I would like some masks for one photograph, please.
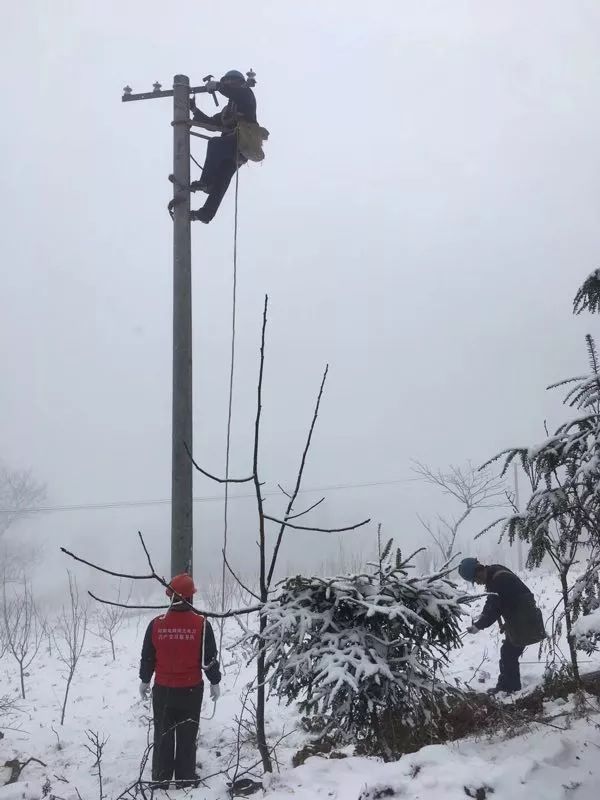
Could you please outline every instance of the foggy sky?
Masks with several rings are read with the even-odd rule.
[[[32,0],[3,6],[1,41],[3,200],[0,218],[2,283],[0,456],[47,482],[49,505],[161,499],[170,496],[171,328],[171,222],[166,210],[171,188],[171,100],[121,104],[122,86],[146,92],[156,79],[169,89],[174,73],[188,73],[193,83],[231,68],[256,71],[259,121],[271,131],[265,163],[245,166],[240,173],[238,332],[231,474],[249,473],[260,320],[264,292],[270,296],[261,464],[268,488],[293,480],[324,364],[332,366],[305,480],[307,486],[406,480],[412,457],[437,465],[484,460],[502,448],[543,439],[543,421],[561,421],[560,394],[547,395],[545,385],[586,369],[583,334],[596,328],[594,319],[571,317],[571,299],[585,275],[598,265],[600,193],[600,10],[596,2],[411,0],[199,3]],[[231,191],[213,225],[193,228],[195,453],[207,470],[223,470],[230,342],[233,199]],[[169,506],[48,514],[22,524],[18,534],[44,544],[48,564],[63,569],[58,544],[132,566],[136,530],[145,531],[164,570],[168,571]],[[407,548],[420,538],[414,512],[434,512],[437,498],[411,482],[333,492],[312,519],[337,526],[369,515]],[[200,573],[214,568],[222,534],[222,503],[195,504],[196,566]],[[252,559],[257,530],[251,501],[235,501],[230,536],[239,563]],[[328,553],[338,543],[295,532],[289,536],[283,560],[292,567]],[[220,490],[202,478],[195,480],[195,495],[218,495]],[[351,539],[352,547],[372,548],[373,528]],[[197,140],[192,151],[202,161],[205,146]],[[200,97],[199,105],[212,114],[212,100]],[[268,497],[269,509],[280,511],[279,498]]]

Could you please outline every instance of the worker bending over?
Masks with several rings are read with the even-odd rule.
[[[475,558],[464,558],[457,569],[464,580],[484,586],[488,595],[484,608],[480,616],[468,629],[468,633],[476,633],[498,622],[505,637],[500,651],[499,674],[496,688],[489,690],[490,695],[500,692],[512,693],[521,689],[520,667],[519,660],[526,646],[540,642],[546,637],[541,611],[537,607],[532,593],[519,577],[506,567],[499,565],[483,565]]]

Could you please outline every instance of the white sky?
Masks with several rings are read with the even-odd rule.
[[[4,189],[0,228],[2,282],[0,420],[0,456],[11,464],[30,467],[47,484],[51,504],[161,499],[170,493],[171,222],[166,212],[171,166],[170,100],[123,105],[119,99],[125,83],[142,92],[182,71],[198,84],[208,72],[256,69],[259,119],[271,132],[265,164],[245,166],[241,173],[238,347],[232,470],[248,472],[262,296],[270,294],[262,470],[268,485],[292,481],[323,365],[330,362],[331,373],[305,484],[310,485],[407,479],[411,457],[437,464],[484,459],[505,447],[541,439],[543,420],[559,421],[559,401],[543,394],[547,383],[586,369],[583,335],[597,323],[571,317],[571,299],[585,275],[598,265],[600,193],[600,7],[593,0],[504,2],[404,0],[224,3],[31,0],[3,5],[0,57],[4,123],[0,131]],[[228,370],[233,215],[230,194],[213,225],[194,227],[195,453],[208,468],[217,471],[223,466]],[[126,559],[137,528],[145,531],[166,571],[168,507],[47,515],[26,526],[59,565],[54,545],[76,543],[89,553],[110,550],[113,563]],[[436,498],[409,484],[334,493],[313,519],[327,525],[373,516],[406,547],[419,537],[414,513],[436,509]],[[221,506],[196,505],[197,567],[201,572],[220,547]],[[256,536],[251,504],[238,502],[233,513],[233,547],[247,558]],[[332,543],[298,534],[283,556],[293,565],[326,552]],[[201,478],[196,495],[219,493]]]

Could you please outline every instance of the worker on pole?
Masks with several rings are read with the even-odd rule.
[[[190,187],[191,191],[204,191],[208,196],[203,207],[190,213],[191,220],[197,220],[208,223],[213,219],[237,169],[249,160],[261,162],[264,158],[262,147],[263,141],[268,138],[268,132],[257,123],[256,110],[256,99],[250,84],[254,80],[247,80],[242,73],[236,70],[230,70],[218,81],[207,80],[206,91],[211,94],[218,92],[228,99],[226,107],[216,115],[208,116],[198,109],[193,97],[191,101],[191,108],[194,122],[211,130],[221,130],[221,136],[209,139],[201,180],[192,182]]]

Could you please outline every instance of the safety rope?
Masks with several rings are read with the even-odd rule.
[[[200,164],[190,152],[190,157],[191,159],[198,168],[202,171],[203,171],[203,168]]]
[[[229,391],[226,442],[225,484],[224,503],[224,524],[221,599],[221,612],[225,613],[225,591],[227,547],[228,541],[228,514],[230,453],[233,395],[234,385],[236,324],[237,285],[237,254],[238,220],[239,176],[239,128],[236,128],[236,138],[235,161],[236,168],[235,177],[234,222],[233,257],[232,304],[232,323],[230,357]],[[222,664],[222,648],[224,628],[223,618],[220,622],[219,645],[219,660]]]

